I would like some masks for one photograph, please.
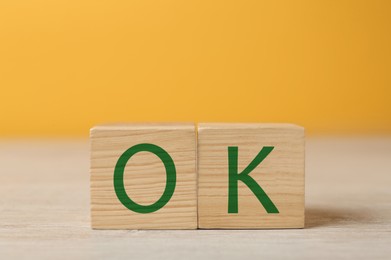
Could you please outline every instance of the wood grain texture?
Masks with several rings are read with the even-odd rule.
[[[98,126],[91,129],[91,224],[93,228],[100,229],[193,229],[197,227],[196,180],[196,137],[194,124],[122,124],[117,125],[110,125]],[[115,165],[122,154],[128,149],[135,145],[147,143],[159,146],[169,154],[174,162],[176,170],[176,183],[175,190],[171,198],[165,206],[154,212],[146,214],[136,212],[128,209],[120,202],[114,190],[113,177]],[[136,203],[142,205],[150,205],[156,202],[162,195],[166,186],[166,170],[162,160],[151,152],[141,151],[132,156],[127,163],[124,172],[124,184],[127,195]]]
[[[89,147],[88,140],[58,139],[36,140],[0,140],[0,259],[168,259],[172,260],[227,259],[269,259],[326,260],[335,259],[348,260],[389,259],[391,254],[391,137],[306,137],[306,219],[305,229],[257,230],[91,230],[89,183]]]
[[[283,124],[236,124],[206,123],[198,125],[198,172],[199,176],[198,191],[198,222],[200,228],[228,228],[232,229],[253,228],[304,228],[304,129],[295,125]],[[274,148],[268,156],[249,174],[262,188],[276,206],[280,213],[268,213],[250,189],[242,182],[238,181],[238,213],[228,213],[228,150],[229,146],[238,147],[238,173],[245,169],[264,146],[273,146]]]

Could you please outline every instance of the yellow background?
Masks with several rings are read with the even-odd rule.
[[[119,121],[241,121],[293,122],[305,126],[310,133],[391,133],[391,1],[338,1],[334,0],[302,1],[272,1],[244,0],[170,1],[126,0],[122,1],[82,0],[33,1],[3,0],[0,4],[0,136],[39,136],[52,135],[87,136],[89,128],[96,123]]]

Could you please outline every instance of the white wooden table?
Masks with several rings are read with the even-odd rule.
[[[375,138],[307,138],[306,162],[306,228],[297,230],[236,230],[148,231],[104,231],[90,229],[89,206],[89,141],[83,140],[0,141],[0,259],[97,259],[101,258],[120,259],[205,259],[209,258],[230,259],[366,259],[391,259],[391,137]]]

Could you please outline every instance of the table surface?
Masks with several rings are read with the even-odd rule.
[[[61,259],[102,258],[122,259],[128,256],[134,259],[201,259],[210,258],[233,259],[252,259],[256,257],[300,259],[390,259],[391,255],[391,137],[344,138],[340,137],[307,138],[306,151],[306,229],[282,230],[205,230],[169,231],[92,230],[90,226],[89,205],[89,145],[87,140],[4,140],[0,141],[0,259],[35,258]]]

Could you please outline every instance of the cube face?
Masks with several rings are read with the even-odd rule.
[[[91,131],[91,219],[92,227],[98,229],[197,229],[197,208],[196,141],[195,124],[124,124],[122,125],[107,125],[94,127]],[[141,209],[128,204],[129,199],[137,205],[141,205]]]
[[[246,229],[267,228],[304,228],[304,128],[287,124],[221,124],[205,123],[198,126],[198,228],[205,228]],[[267,202],[267,198],[250,182],[249,178],[245,176],[246,182],[239,178],[233,178],[247,174],[256,182],[271,201],[279,213]],[[254,163],[255,168],[251,169],[249,173],[244,171],[259,153],[259,161]],[[266,206],[265,208],[255,194],[257,192]],[[235,197],[237,202],[237,213],[235,213]],[[237,187],[237,196],[235,192],[235,183]]]

